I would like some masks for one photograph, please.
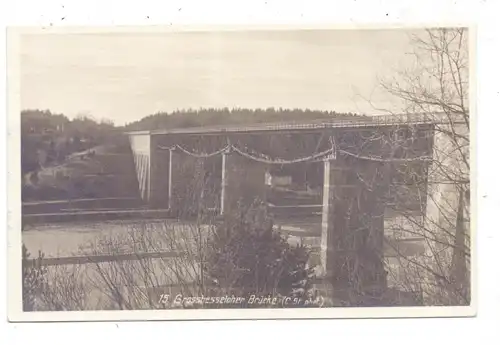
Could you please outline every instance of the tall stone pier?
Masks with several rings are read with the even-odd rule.
[[[424,298],[429,298],[429,302],[433,302],[432,298],[437,294],[443,295],[443,291],[449,294],[450,303],[465,302],[470,296],[470,208],[470,187],[469,130],[465,124],[455,124],[453,125],[440,125],[435,128],[433,139],[432,161],[429,166],[427,205],[425,221],[427,244],[427,255],[423,264],[431,271],[437,271],[446,278],[436,282],[435,276],[428,275],[429,282],[424,293]]]
[[[135,167],[136,171],[139,188],[139,195],[144,202],[149,202],[151,181],[150,177],[151,171],[151,146],[150,135],[147,133],[138,133],[129,137]]]
[[[129,137],[135,165],[139,187],[139,195],[148,206],[155,208],[167,208],[169,197],[169,174],[170,166],[169,151],[160,149],[158,143],[157,137],[152,136],[148,133],[137,133]]]
[[[325,160],[324,165],[324,178],[323,201],[321,247],[321,265],[323,278],[329,288],[333,288],[333,297],[341,300],[353,302],[366,295],[377,298],[383,294],[387,285],[383,261],[384,215],[384,194],[387,186],[377,165],[369,162],[356,161],[345,157],[340,156],[333,160]]]
[[[150,191],[149,204],[154,208],[161,209],[165,209],[169,207],[169,182],[170,160],[170,152],[167,150],[162,150],[156,145],[151,148],[151,158]],[[156,140],[152,140],[153,144]]]

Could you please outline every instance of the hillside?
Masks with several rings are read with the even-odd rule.
[[[23,110],[21,113],[21,145],[22,175],[35,171],[44,166],[56,163],[57,162],[62,163],[67,156],[73,153],[83,151],[98,145],[109,144],[116,144],[121,135],[121,131],[115,128],[111,122],[103,120],[99,122],[87,116],[80,116],[72,120],[68,119],[65,115],[53,113],[47,110]]]
[[[24,176],[23,201],[50,200],[63,200],[89,198],[133,198],[138,197],[138,189],[131,151],[126,152],[123,147],[108,145],[101,145],[85,151],[71,154],[61,163],[56,163],[41,168],[37,171],[28,173]]]

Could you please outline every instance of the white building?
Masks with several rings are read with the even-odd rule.
[[[288,186],[292,184],[292,177],[290,176],[277,176],[273,175],[268,171],[266,171],[265,176],[265,184],[269,186],[275,187],[280,186]]]

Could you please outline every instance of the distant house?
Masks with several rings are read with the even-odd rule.
[[[281,176],[277,175],[273,175],[268,171],[266,171],[265,178],[265,184],[272,187],[276,187],[281,186],[281,187],[286,186],[290,186],[292,183],[292,177],[290,176],[285,175]]]

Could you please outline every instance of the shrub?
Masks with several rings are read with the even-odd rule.
[[[252,207],[248,212],[227,217],[215,227],[213,236],[208,240],[207,250],[203,265],[207,285],[212,283],[214,291],[220,293],[232,293],[245,298],[248,302],[248,296],[253,295],[265,297],[292,297],[304,300],[311,297],[311,284],[315,268],[308,265],[310,249],[303,245],[294,246],[289,244],[286,238],[274,230],[272,221],[267,215],[264,209]]]
[[[24,244],[22,246],[22,275],[23,311],[31,311],[35,310],[36,298],[42,291],[45,280],[45,277],[47,273],[47,268],[41,265],[44,255],[39,251],[38,257],[35,259],[30,259],[31,254],[28,251]]]

